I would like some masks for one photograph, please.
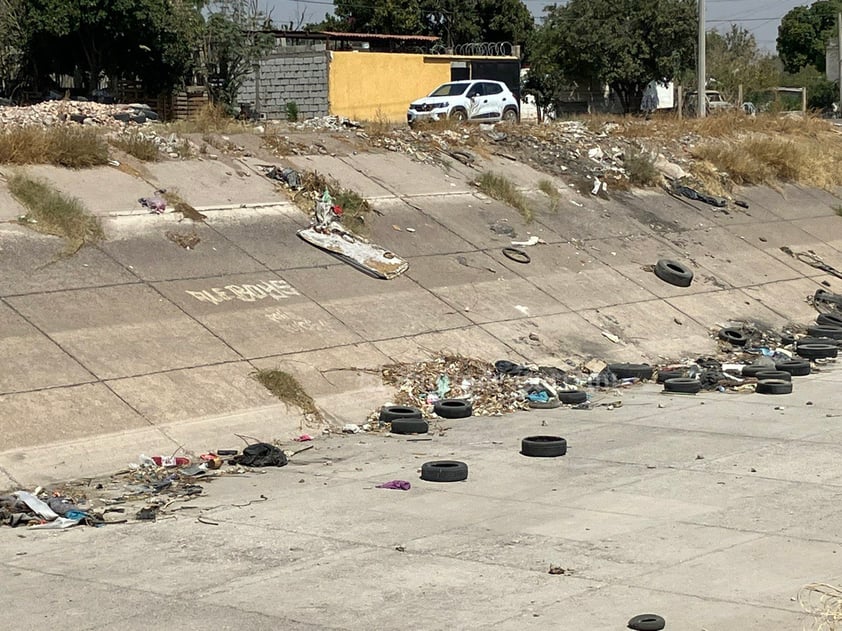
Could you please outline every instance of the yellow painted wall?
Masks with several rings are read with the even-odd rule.
[[[450,58],[438,59],[418,54],[384,53],[333,51],[330,58],[329,73],[329,95],[330,113],[360,120],[378,120],[385,119],[392,122],[405,122],[409,103],[428,94],[439,85],[451,80]]]

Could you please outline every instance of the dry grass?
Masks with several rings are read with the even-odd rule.
[[[247,123],[234,119],[225,107],[220,105],[209,103],[200,109],[197,115],[188,120],[178,121],[167,124],[168,129],[180,134],[193,133],[207,134],[213,132],[224,134],[241,133],[247,131],[250,127]]]
[[[654,164],[652,157],[649,153],[639,150],[628,150],[624,157],[623,163],[629,178],[630,183],[636,186],[656,186],[660,181],[660,175]]]
[[[492,198],[506,203],[516,209],[527,223],[533,221],[533,211],[529,206],[526,198],[516,187],[514,183],[507,177],[490,172],[484,172],[480,176],[474,183],[480,191]]]
[[[543,179],[538,182],[538,189],[550,199],[551,204],[550,208],[552,212],[556,212],[559,207],[561,199],[561,195],[558,189],[553,182],[547,179]]]
[[[90,128],[62,126],[45,128],[37,127],[15,127],[0,131],[0,163],[24,165],[29,164],[49,164],[71,168],[86,168],[106,164],[108,160],[108,146],[98,131]]]
[[[39,232],[64,238],[67,243],[65,254],[69,255],[78,251],[81,247],[101,241],[105,236],[98,218],[88,213],[79,200],[66,196],[42,180],[37,180],[21,174],[14,174],[8,180],[9,191],[29,210],[21,219],[21,223]]]
[[[154,162],[160,160],[161,156],[158,145],[155,141],[145,137],[137,130],[133,130],[130,132],[112,137],[110,140],[111,145],[124,152],[144,162]]]
[[[389,135],[397,125],[391,121],[382,109],[378,107],[374,117],[372,120],[365,120],[362,123],[367,134],[371,137],[380,137]]]
[[[261,369],[253,373],[254,378],[275,396],[286,404],[298,407],[307,418],[320,421],[324,420],[313,399],[304,389],[300,383],[292,374],[276,369]]]

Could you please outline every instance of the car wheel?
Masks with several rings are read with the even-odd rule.
[[[793,385],[791,381],[787,381],[775,379],[758,380],[755,392],[759,394],[780,395],[792,393]]]
[[[536,457],[556,457],[565,455],[567,451],[567,442],[564,438],[555,436],[531,436],[522,439],[521,446],[521,454],[525,456]]]
[[[656,264],[654,270],[655,275],[663,281],[678,287],[689,287],[692,282],[694,274],[691,270],[680,263],[672,260],[664,259],[659,259]]]
[[[468,401],[460,399],[443,399],[434,403],[433,411],[440,417],[450,419],[466,418],[472,416],[472,404]]]
[[[719,338],[736,346],[744,346],[748,341],[746,336],[740,329],[734,328],[724,328],[719,331],[718,337]]]
[[[789,373],[793,376],[805,376],[811,374],[811,366],[809,360],[804,360],[794,359],[792,360],[788,360],[777,363],[775,367],[777,371],[785,371]]]
[[[429,426],[425,420],[418,418],[397,418],[391,421],[391,433],[396,434],[424,434],[428,432]]]
[[[453,121],[462,122],[467,120],[467,113],[462,109],[456,109],[451,112],[450,117]]]
[[[668,392],[690,394],[695,394],[701,391],[701,383],[699,380],[691,378],[679,377],[681,378],[675,378],[664,381],[664,391]]]
[[[652,378],[653,373],[653,369],[650,365],[646,364],[615,363],[617,364],[609,364],[608,368],[618,379],[637,378],[644,380],[648,380]]]
[[[468,476],[468,467],[466,463],[458,461],[431,461],[423,464],[421,470],[421,479],[426,481],[439,482],[452,482],[465,480]]]
[[[506,122],[513,123],[518,122],[518,115],[517,111],[513,108],[509,108],[503,111],[502,120]]]
[[[569,391],[558,391],[558,397],[562,404],[580,404],[587,401],[587,393],[580,390],[573,390]]]
[[[409,406],[384,406],[381,410],[379,418],[381,423],[389,423],[396,419],[422,419],[422,413],[420,409]]]
[[[661,631],[666,627],[664,618],[655,614],[643,614],[635,616],[629,620],[626,627],[638,631]]]

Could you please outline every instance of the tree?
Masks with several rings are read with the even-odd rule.
[[[0,0],[0,95],[5,94],[10,95],[19,76],[24,62],[24,52],[22,44],[24,39],[22,22],[25,0]]]
[[[523,45],[534,25],[534,20],[529,10],[521,0],[335,0],[335,16],[327,16],[320,28],[345,32],[432,35],[440,37],[446,45],[451,46],[472,42],[507,42]]]
[[[696,0],[570,0],[567,5],[547,7],[544,24],[535,33],[533,54],[543,57],[543,66],[555,68],[555,75],[565,77],[568,84],[607,84],[617,96],[625,112],[637,111],[645,88],[653,80],[667,83],[682,71],[693,66],[695,57],[697,10]]]
[[[743,85],[743,95],[750,100],[754,100],[753,95],[762,90],[776,85],[780,80],[781,67],[779,62],[774,56],[760,52],[753,33],[732,23],[730,30],[724,34],[711,30],[707,34],[707,74],[712,85],[730,99],[737,98],[739,86]]]
[[[236,104],[237,95],[246,77],[253,71],[254,67],[275,45],[273,36],[265,31],[271,28],[271,16],[260,10],[258,0],[216,0],[206,3],[207,16],[203,31],[203,70],[208,88],[214,101],[220,102],[233,109]]]
[[[181,0],[27,0],[21,19],[23,46],[27,54],[30,74],[38,81],[52,74],[74,74],[80,69],[84,90],[89,94],[98,88],[103,75],[141,80],[151,92],[167,90],[182,81],[192,64],[200,16],[196,7]]]
[[[800,6],[793,9],[784,16],[778,29],[777,50],[786,72],[796,73],[806,66],[811,66],[824,72],[826,46],[830,38],[836,35],[836,15],[842,8],[842,0],[820,0],[813,3],[810,7]]]

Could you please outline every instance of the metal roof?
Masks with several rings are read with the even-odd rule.
[[[428,42],[438,41],[440,38],[436,36],[416,35],[371,34],[361,33],[338,32],[318,31],[317,33],[336,38],[347,39],[366,39],[383,40],[406,41],[430,41]]]

